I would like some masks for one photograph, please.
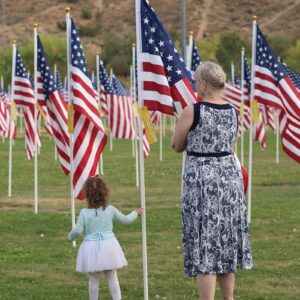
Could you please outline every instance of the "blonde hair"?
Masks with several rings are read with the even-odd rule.
[[[194,74],[194,77],[195,81],[199,81],[201,85],[202,89],[204,89],[207,91],[213,91],[213,92],[222,90],[224,88],[226,80],[226,75],[224,71],[221,66],[215,63],[208,61],[209,62],[204,62],[198,66]]]

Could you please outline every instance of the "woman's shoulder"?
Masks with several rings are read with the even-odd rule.
[[[203,101],[196,104],[200,105],[199,106],[201,105],[215,109],[231,109],[235,107],[233,106],[229,103],[224,101],[220,102],[215,102]]]

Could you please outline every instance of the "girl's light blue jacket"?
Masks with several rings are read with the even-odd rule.
[[[108,238],[113,236],[113,221],[124,224],[128,224],[134,221],[138,216],[137,211],[132,211],[129,215],[125,215],[112,205],[109,205],[104,209],[101,207],[94,209],[85,208],[81,210],[75,227],[68,235],[68,239],[72,241],[73,240],[85,231],[85,240],[98,240]]]

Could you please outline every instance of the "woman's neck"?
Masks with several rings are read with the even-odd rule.
[[[222,99],[221,94],[223,93],[219,92],[214,92],[216,93],[208,93],[203,96],[202,101],[206,102],[217,103],[221,104],[228,103]]]

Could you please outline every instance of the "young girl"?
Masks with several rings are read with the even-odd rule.
[[[124,224],[128,224],[132,222],[142,215],[143,211],[140,207],[136,209],[126,216],[114,207],[108,204],[109,189],[104,182],[99,176],[88,178],[84,185],[84,193],[89,207],[81,210],[75,228],[68,234],[68,238],[71,242],[85,230],[86,235],[78,251],[77,260],[76,271],[81,272],[87,272],[89,275],[89,295],[91,300],[97,300],[99,292],[99,282],[100,272],[104,271],[111,295],[113,300],[121,300],[121,293],[116,270],[125,266],[128,264],[119,243],[115,237],[113,231],[113,221]]]

